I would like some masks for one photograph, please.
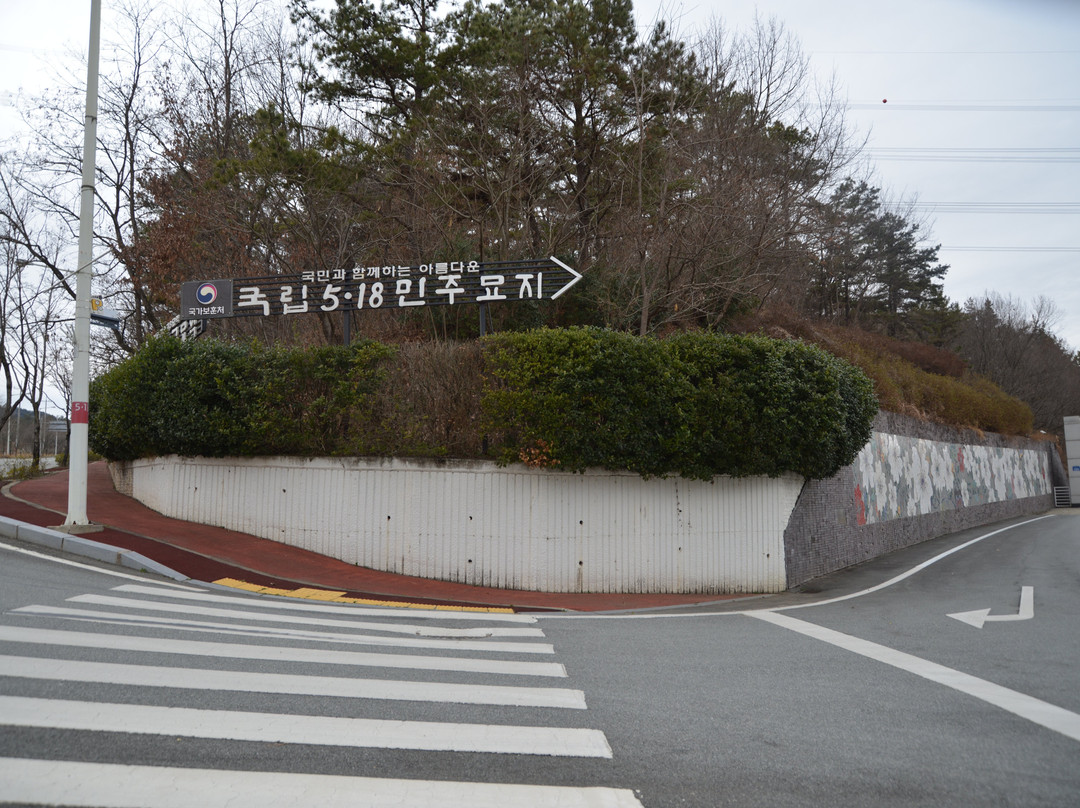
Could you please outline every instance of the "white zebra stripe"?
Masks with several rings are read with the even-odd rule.
[[[249,772],[0,758],[0,782],[4,783],[4,799],[24,804],[59,804],[78,807],[107,805],[116,808],[188,808],[192,805],[228,805],[232,808],[293,808],[298,805],[317,805],[322,808],[504,808],[511,805],[532,808],[643,808],[642,803],[627,789],[433,781],[265,772]]]
[[[612,758],[612,752],[602,731],[591,729],[410,721],[210,710],[8,696],[0,696],[0,722],[8,726],[157,735],[326,746],[599,758]]]
[[[326,627],[344,630],[360,629],[425,637],[544,637],[543,630],[538,628],[515,627],[450,628],[412,625],[397,623],[331,619],[290,615],[273,614],[236,608],[230,609],[184,604],[167,603],[131,598],[121,598],[104,595],[87,594],[68,598],[67,602],[85,604],[214,617],[224,617],[237,620],[269,622]],[[242,601],[242,605],[251,605]]]
[[[340,614],[344,616],[391,616],[408,619],[432,619],[462,621],[504,622],[533,624],[537,622],[536,616],[524,614],[512,614],[412,608],[404,609],[400,607],[370,607],[352,604],[317,601],[296,598],[284,599],[263,595],[251,595],[247,596],[212,594],[207,591],[166,589],[139,585],[121,585],[113,587],[112,591],[130,594],[161,596],[215,603],[224,603],[270,609],[282,609]]]
[[[564,665],[557,663],[479,659],[466,657],[442,657],[421,655],[325,650],[142,637],[21,627],[0,625],[0,641],[140,652],[270,661],[388,668],[450,671],[565,678],[567,674]]]
[[[512,706],[586,709],[583,691],[559,688],[541,688],[312,676],[152,666],[15,656],[0,656],[0,675],[41,680],[91,682],[96,683],[189,689],[323,696],[350,698]]]
[[[500,641],[432,639],[422,638],[388,637],[359,633],[334,633],[322,631],[293,629],[187,620],[182,618],[166,618],[128,613],[36,605],[13,609],[12,614],[34,615],[78,619],[98,619],[110,622],[168,628],[188,628],[228,630],[247,635],[370,645],[374,646],[497,653],[554,654],[552,644]]]

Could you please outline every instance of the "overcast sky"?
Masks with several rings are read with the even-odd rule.
[[[746,27],[755,15],[777,18],[796,36],[821,77],[835,76],[851,107],[850,119],[866,137],[877,169],[874,181],[893,197],[916,198],[929,212],[933,243],[942,245],[940,259],[951,267],[945,278],[946,295],[958,304],[992,291],[1029,303],[1039,295],[1054,299],[1062,316],[1054,330],[1075,349],[1080,349],[1080,0],[723,0],[635,0],[639,26],[646,27],[659,13],[677,22],[677,30],[687,39],[718,16],[730,30]],[[0,0],[0,138],[12,133],[17,116],[12,100],[19,87],[38,90],[48,73],[47,62],[60,56],[65,44],[86,51],[90,0],[40,0],[34,3]]]
[[[1062,315],[1055,331],[1075,349],[1080,349],[1080,0],[726,0],[720,3],[671,0],[636,0],[639,25],[649,22],[660,8],[687,35],[718,15],[729,28],[746,28],[756,15],[775,18],[797,37],[819,76],[835,76],[850,103],[850,120],[866,136],[876,169],[875,182],[895,197],[916,198],[929,212],[933,243],[942,245],[940,260],[951,267],[944,279],[947,297],[958,303],[992,290],[1028,303],[1041,294],[1055,301]]]

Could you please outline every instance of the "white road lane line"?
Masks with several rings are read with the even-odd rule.
[[[250,625],[236,633],[247,633],[253,636],[264,636],[391,647],[459,651],[475,651],[491,653],[554,654],[553,645],[544,643],[526,643],[501,641],[435,639],[371,635],[362,633],[335,633],[324,631],[293,629]],[[167,618],[128,613],[36,605],[12,609],[11,614],[81,619],[97,619],[133,625],[155,626],[163,628],[238,629],[238,625],[205,621],[194,621],[176,617]]]
[[[601,613],[540,613],[536,615],[538,621],[599,619],[604,620],[640,620],[695,619],[706,617],[721,617],[741,615],[756,615],[762,611],[777,612],[828,605],[865,596],[894,585],[953,554],[961,551],[992,536],[1048,518],[1054,518],[1052,513],[998,529],[970,540],[937,555],[880,584],[855,592],[833,598],[791,605],[754,609],[668,613],[664,611],[607,614]]]
[[[155,587],[138,585],[122,585],[112,588],[113,592],[171,597],[213,603],[224,603],[259,608],[334,613],[344,616],[375,616],[411,619],[431,619],[459,621],[507,622],[532,624],[537,622],[534,616],[523,614],[508,614],[410,608],[405,611],[398,607],[369,607],[353,604],[311,601],[294,598],[287,600],[275,599],[264,595],[236,596],[213,594],[203,591],[161,590]]]
[[[212,710],[8,696],[0,696],[0,724],[22,727],[158,735],[272,743],[285,743],[340,747],[509,754],[593,758],[612,758],[612,751],[602,731],[592,729],[411,721]]]
[[[799,604],[783,607],[778,607],[775,611],[783,611],[827,605],[865,596],[892,586],[908,578],[948,557],[984,540],[1016,528],[1028,525],[1047,518],[1052,518],[1052,513],[1001,528],[979,536],[941,553],[899,574],[888,580],[869,588],[845,595],[811,603]]]
[[[38,680],[90,682],[114,685],[320,696],[347,698],[551,708],[586,709],[584,693],[577,689],[525,687],[314,676],[136,665],[16,656],[0,656],[0,676],[26,678]]]
[[[590,614],[537,614],[537,620],[687,620],[708,617],[731,617],[735,615],[756,615],[761,611],[790,611],[794,609],[805,609],[837,603],[877,592],[914,575],[949,556],[964,550],[981,541],[1013,529],[1052,518],[1054,514],[1048,514],[994,530],[958,545],[954,548],[938,554],[898,575],[869,588],[848,594],[830,598],[826,601],[814,601],[810,603],[799,603],[788,606],[778,606],[753,609],[733,609],[729,611],[680,611],[673,615],[664,611],[634,612],[614,615]]]
[[[30,556],[63,565],[74,567],[103,575],[146,583],[147,577],[112,570],[46,554],[7,544],[0,540],[0,550],[12,552]],[[155,581],[155,586],[168,587],[175,587],[179,589],[189,589],[183,584],[176,584],[164,581]]]
[[[747,614],[752,617],[790,630],[914,674],[971,696],[1080,742],[1080,715],[1033,697],[915,656],[778,613],[761,611]]]
[[[0,782],[4,783],[5,799],[26,804],[59,804],[78,807],[108,805],[117,808],[188,808],[192,805],[228,805],[232,808],[294,808],[298,805],[316,805],[322,808],[505,808],[516,805],[531,808],[644,808],[631,790],[614,788],[550,786],[394,779],[324,775],[175,768],[0,758]]]
[[[449,656],[445,657],[408,654],[375,653],[297,648],[236,643],[224,643],[69,631],[0,625],[0,641],[47,645],[223,658],[402,669],[432,670],[566,678],[566,668],[560,663],[496,660]]]
[[[268,613],[237,608],[219,608],[186,604],[169,603],[131,598],[122,598],[105,595],[85,594],[68,598],[67,602],[94,605],[213,617],[226,617],[230,619],[328,627],[345,630],[360,629],[422,637],[469,638],[504,637],[544,637],[542,629],[527,627],[500,627],[454,628],[386,622],[334,619]],[[402,617],[400,612],[394,616]]]

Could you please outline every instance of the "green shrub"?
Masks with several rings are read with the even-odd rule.
[[[877,407],[869,380],[852,366],[812,346],[757,337],[739,337],[699,332],[679,335],[664,342],[596,329],[570,329],[498,335],[488,338],[486,354],[489,382],[484,404],[491,429],[500,436],[502,461],[516,460],[577,471],[591,466],[632,470],[646,476],[676,473],[686,477],[708,479],[718,474],[775,476],[792,471],[808,477],[829,477],[852,460],[868,438]]]
[[[250,358],[260,369],[258,387],[252,392],[247,411],[248,432],[242,454],[326,455],[363,453],[371,441],[372,398],[379,389],[385,374],[384,361],[394,354],[394,349],[371,341],[360,341],[348,346],[327,346],[311,349],[289,348],[252,348]]]
[[[28,459],[21,462],[17,462],[5,467],[3,471],[0,475],[0,479],[20,481],[31,479],[41,476],[44,472],[40,467]]]
[[[247,436],[248,422],[245,410],[260,380],[247,361],[248,353],[242,346],[211,340],[202,340],[183,345],[170,362],[161,367],[155,391],[158,404],[151,419],[157,445],[179,455],[220,457],[238,454]]]
[[[363,416],[381,376],[380,364],[393,350],[366,340],[347,347],[334,346],[309,351],[293,348],[266,348],[207,340],[185,343],[166,335],[149,340],[137,354],[94,380],[90,393],[90,446],[113,461],[168,454],[215,457],[250,454],[331,454],[343,451],[352,420]]]
[[[664,342],[596,328],[500,333],[478,345],[410,346],[400,351],[373,342],[309,349],[264,347],[207,340],[184,344],[170,337],[153,338],[135,355],[91,384],[90,445],[95,451],[115,460],[170,454],[190,456],[382,454],[483,455],[489,451],[478,437],[486,429],[492,454],[501,459],[577,472],[592,467],[633,471],[645,477],[673,474],[706,480],[718,474],[827,477],[851,461],[867,440],[876,405],[868,378],[847,363],[806,343],[700,333],[682,334]]]
[[[656,340],[594,328],[576,328],[498,334],[485,341],[485,366],[488,376],[483,405],[490,429],[500,437],[502,460],[580,471],[590,467],[633,470],[646,477],[672,472],[672,458],[684,451],[691,433],[686,408],[693,389]]]
[[[129,460],[155,453],[162,420],[163,394],[163,374],[183,350],[183,343],[171,337],[150,339],[138,353],[93,381],[90,387],[90,415],[89,424],[90,448],[112,460]]]
[[[1014,435],[1029,435],[1033,420],[1030,409],[1025,403],[1008,395],[988,380],[970,373],[961,359],[951,351],[919,343],[902,341],[856,327],[806,319],[792,310],[776,307],[743,318],[739,325],[742,330],[763,332],[772,335],[794,336],[825,348],[829,352],[850,362],[871,378],[881,409],[933,421],[957,428],[970,428]]]
[[[792,471],[808,478],[826,478],[851,462],[869,438],[877,406],[870,380],[854,367],[819,348],[798,341],[779,341],[761,337],[724,335],[698,332],[675,335],[666,344],[689,375],[696,394],[691,431],[694,437],[693,452],[679,470],[684,476],[707,478],[717,474],[775,476]]]

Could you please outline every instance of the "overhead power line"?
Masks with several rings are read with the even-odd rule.
[[[1036,252],[1067,253],[1080,253],[1080,247],[1073,247],[1067,246],[1063,247],[1045,246],[1021,247],[997,246],[972,246],[968,245],[954,246],[941,245],[942,252],[948,251],[955,252],[961,251],[978,252],[1021,252],[1025,253]]]
[[[819,50],[813,51],[814,54],[829,55],[1073,55],[1080,54],[1080,50],[1065,49],[1067,50],[851,50],[833,51]]]
[[[850,103],[847,108],[855,110],[908,111],[953,112],[1075,112],[1080,111],[1080,103],[963,103],[949,102],[907,103],[903,102],[893,103],[885,101],[876,103]]]
[[[871,149],[870,153],[874,159],[882,161],[962,162],[1021,163],[1073,163],[1080,162],[1080,148],[1070,147],[1018,148],[881,147]]]
[[[1038,214],[1043,215],[1052,214],[1073,215],[1080,214],[1080,203],[1028,202],[972,202],[940,203],[918,202],[911,206],[914,211],[933,213],[982,213],[1005,214]]]

